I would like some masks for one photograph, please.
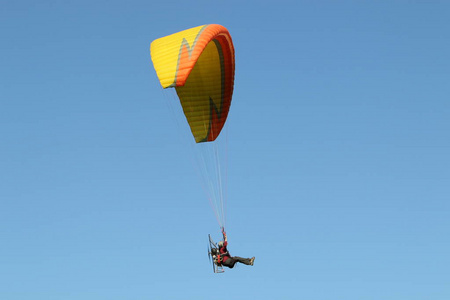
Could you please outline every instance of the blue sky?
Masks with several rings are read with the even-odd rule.
[[[450,299],[450,158],[450,116],[449,4],[445,1],[272,1],[1,1],[0,19],[0,299],[35,299],[109,299],[306,299],[310,300],[351,299]],[[212,274],[205,252],[208,232],[217,238],[221,235],[191,161],[177,137],[177,130],[150,60],[149,47],[152,40],[188,28],[213,22],[229,28],[236,50],[236,76],[234,97],[228,120],[228,203],[227,228],[232,255],[256,256],[255,267],[240,266],[221,275]]]

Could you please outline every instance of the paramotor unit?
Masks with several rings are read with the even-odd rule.
[[[209,239],[208,250],[208,256],[211,264],[212,264],[214,273],[223,273],[224,271],[223,267],[219,262],[219,249],[218,245],[214,242],[210,235],[208,235]]]

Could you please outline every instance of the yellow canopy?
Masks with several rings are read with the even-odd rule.
[[[220,25],[212,25],[205,25],[182,31],[153,41],[150,48],[152,61],[158,77],[163,88],[175,87],[184,112],[196,142],[215,141],[225,123],[228,114],[233,92],[235,63],[234,49],[231,37],[227,29]]]

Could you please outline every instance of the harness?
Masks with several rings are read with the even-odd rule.
[[[220,253],[220,247],[219,249],[219,254],[217,256],[219,265],[220,263],[220,266],[223,262],[223,257],[227,256],[229,257],[230,255],[228,251],[224,252],[225,253]]]
[[[214,261],[217,266],[221,266],[223,261],[222,257],[220,255],[216,255],[214,259]]]
[[[229,252],[227,251],[224,253],[220,253],[220,249],[213,249],[216,250],[214,254],[213,255],[214,263],[218,266],[222,266],[223,262],[223,258],[226,256],[230,256]]]

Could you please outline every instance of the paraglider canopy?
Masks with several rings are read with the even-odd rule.
[[[153,41],[150,48],[153,64],[160,82],[163,88],[175,88],[192,133],[197,143],[214,141],[219,135],[226,121],[231,103],[233,90],[235,65],[234,48],[231,37],[227,29],[221,25],[214,24],[200,26],[179,32]]]

